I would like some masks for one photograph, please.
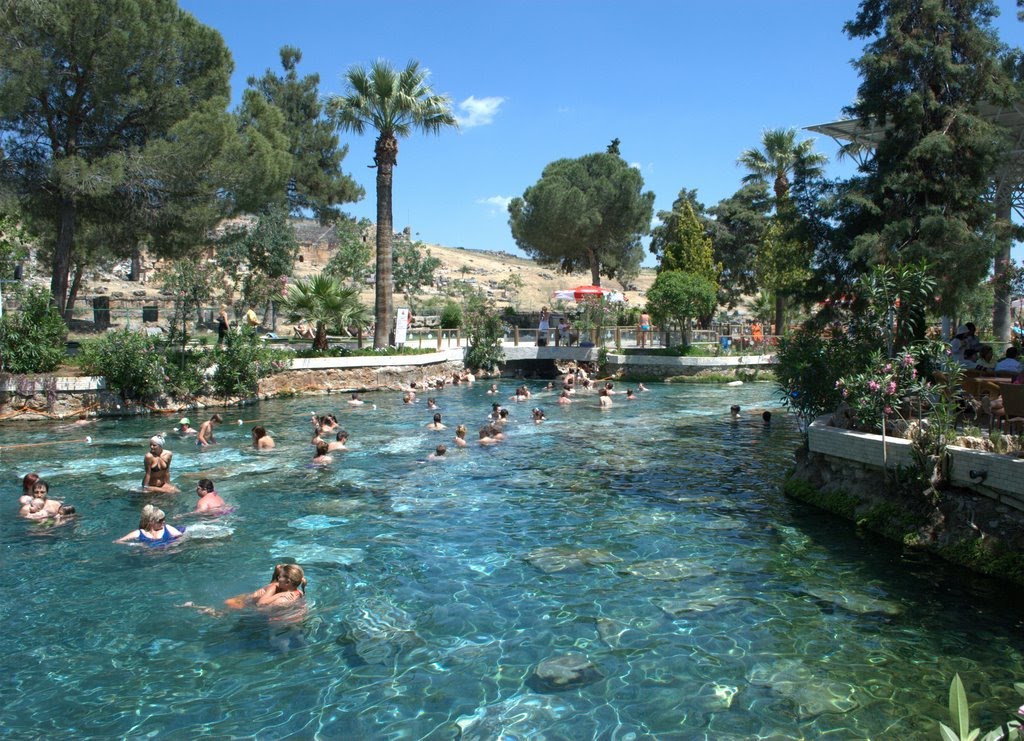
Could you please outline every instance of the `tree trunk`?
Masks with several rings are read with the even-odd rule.
[[[327,332],[325,323],[319,320],[316,325],[316,332],[313,345],[314,349],[319,350],[327,350],[329,345],[328,346]]]
[[[76,264],[75,269],[75,274],[70,287],[68,294],[64,316],[65,323],[69,324],[73,317],[74,306],[76,302],[78,293],[83,279],[83,275],[85,271],[84,267]]]
[[[137,244],[133,249],[130,264],[130,271],[128,281],[137,282],[141,280],[141,251]]]
[[[393,235],[392,192],[393,168],[396,163],[398,146],[395,137],[382,135],[377,139],[376,148],[377,176],[376,181],[377,201],[376,251],[375,317],[374,349],[384,348],[393,343],[393,260],[392,245]]]
[[[775,303],[775,335],[780,336],[784,335],[785,317],[785,299],[781,292],[777,292]]]
[[[997,234],[998,251],[994,262],[994,277],[993,332],[1000,343],[1010,342],[1011,312],[1011,300],[1008,270],[1010,266],[1013,241],[1010,224],[1012,213],[1012,193],[1013,185],[1011,177],[1004,175],[997,186],[995,202],[997,222],[1001,222]]]
[[[75,202],[69,197],[62,197],[58,204],[57,233],[53,257],[51,279],[51,292],[59,313],[66,319],[66,312],[69,273],[71,262],[71,252],[74,239],[75,219]]]

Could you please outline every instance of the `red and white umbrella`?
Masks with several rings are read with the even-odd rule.
[[[568,289],[555,291],[552,295],[553,299],[579,302],[589,299],[602,297],[606,300],[613,303],[622,303],[628,301],[623,293],[611,290],[600,286],[586,285]]]

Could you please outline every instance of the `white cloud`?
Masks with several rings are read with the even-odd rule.
[[[457,105],[462,114],[456,116],[459,126],[463,128],[470,128],[492,123],[501,105],[506,99],[502,97],[492,97],[478,98],[471,96]]]
[[[500,213],[507,213],[508,207],[513,197],[510,197],[497,195],[485,198],[478,199],[477,203],[490,206],[492,215],[497,215]]]
[[[634,162],[630,163],[630,167],[631,167],[638,170],[638,171],[642,171],[643,169],[641,163],[637,162]]]

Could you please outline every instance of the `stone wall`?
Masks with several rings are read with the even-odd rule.
[[[950,448],[948,466],[951,482],[938,488],[929,487],[916,473],[908,441],[889,437],[884,441],[888,467],[882,467],[882,436],[829,427],[825,420],[817,420],[809,429],[807,446],[797,451],[794,468],[784,485],[787,494],[852,521],[856,526],[882,535],[911,548],[923,548],[951,562],[988,575],[1024,585],[1024,492],[1017,493],[1024,485],[1024,459],[959,448]],[[970,472],[986,472],[985,477],[970,477]]]

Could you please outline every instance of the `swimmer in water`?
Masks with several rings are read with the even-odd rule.
[[[730,407],[730,415],[733,420],[738,420],[740,416],[741,407],[735,404]]]
[[[439,413],[435,413],[433,416],[433,421],[427,424],[426,427],[429,429],[438,431],[446,429],[446,425],[442,424],[442,415]]]
[[[226,503],[215,490],[213,481],[207,478],[202,478],[197,484],[196,491],[199,498],[194,512],[201,513],[215,514],[222,510],[226,507]]]
[[[349,405],[363,405],[365,402],[359,398],[358,393],[352,393],[350,400],[348,402]]]
[[[140,517],[139,528],[113,542],[118,543],[137,542],[147,545],[154,546],[169,543],[182,537],[184,533],[184,528],[179,529],[167,524],[165,520],[165,512],[152,504],[146,504],[143,509]]]
[[[447,447],[443,444],[438,444],[436,447],[435,452],[428,455],[427,460],[430,461],[446,460]]]
[[[168,493],[178,493],[179,489],[170,482],[170,470],[173,454],[163,448],[164,440],[161,436],[155,436],[150,439],[149,451],[144,457],[144,477],[142,481],[142,487],[147,490]]]
[[[215,442],[214,433],[214,425],[222,423],[223,419],[219,413],[215,413],[211,418],[202,424],[198,432],[196,444],[201,447],[206,447]]]
[[[251,429],[253,447],[258,450],[266,450],[273,449],[276,443],[263,426],[256,426]]]
[[[332,463],[333,459],[329,454],[329,444],[322,440],[315,443],[316,447],[316,453],[311,462],[316,465],[324,465]]]
[[[344,430],[339,430],[336,434],[336,440],[328,443],[328,452],[343,451],[347,451],[347,441],[349,437],[349,433]]]
[[[455,433],[455,437],[453,441],[456,446],[460,448],[465,448],[468,444],[466,440],[467,429],[464,424],[461,424],[456,427]]]

